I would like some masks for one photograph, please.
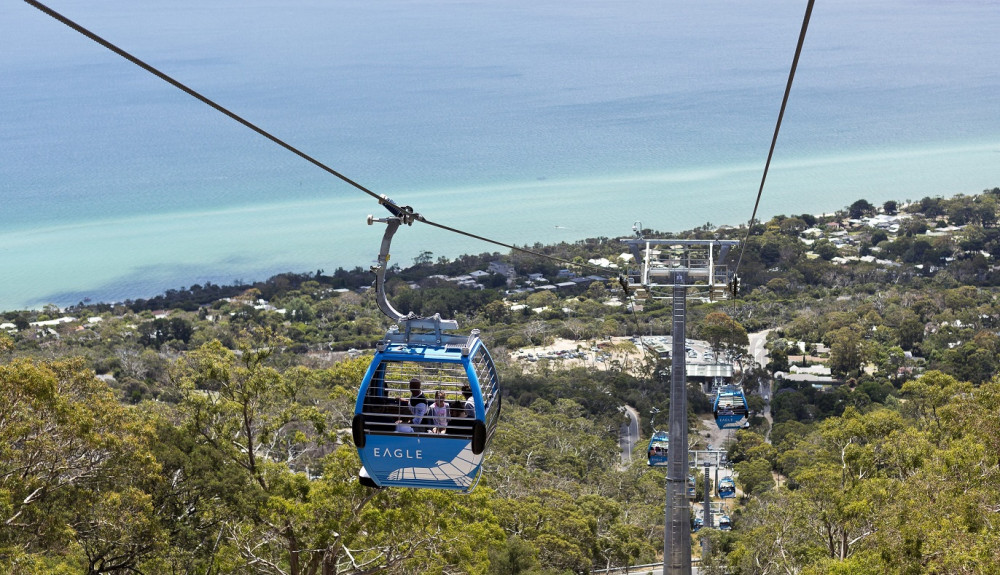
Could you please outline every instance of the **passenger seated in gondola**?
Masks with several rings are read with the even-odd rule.
[[[475,411],[475,404],[472,395],[471,387],[467,384],[463,384],[461,391],[464,399],[464,408],[467,418],[471,419],[475,419],[476,416]]]
[[[421,381],[417,378],[412,378],[409,383],[410,391],[410,396],[407,400],[412,417],[412,423],[416,431],[420,432],[427,431],[427,426],[423,421],[428,407],[428,403],[421,389]]]
[[[402,415],[396,422],[395,427],[395,431],[399,433],[413,433],[414,430],[410,423],[412,419],[410,416]]]
[[[449,419],[446,434],[453,435],[471,437],[473,424],[473,419],[467,415],[466,404],[461,400],[453,400],[450,405],[450,421]]]
[[[450,407],[445,400],[445,392],[439,389],[435,394],[435,402],[429,407],[427,415],[431,422],[432,426],[431,432],[445,434],[447,429],[450,416]]]

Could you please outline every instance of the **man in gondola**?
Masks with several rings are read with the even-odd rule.
[[[473,419],[467,416],[466,406],[464,401],[455,399],[450,404],[450,418],[446,431],[447,435],[455,435],[471,437],[472,433]]]
[[[451,419],[449,422],[446,433],[450,435],[458,435],[471,437],[475,415],[475,405],[469,384],[464,384],[461,389],[463,399],[459,400],[454,400],[450,403],[451,411],[450,415]]]
[[[464,400],[463,402],[465,411],[465,416],[470,419],[475,419],[476,415],[475,410],[475,404],[469,384],[464,384],[461,389]]]
[[[419,378],[413,377],[409,383],[410,390],[409,407],[413,417],[412,424],[415,431],[426,431],[426,425],[423,425],[423,419],[428,407],[428,402],[421,389],[421,382]]]

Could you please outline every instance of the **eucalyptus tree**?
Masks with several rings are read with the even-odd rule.
[[[746,356],[749,338],[744,327],[730,317],[727,313],[715,311],[706,315],[695,331],[697,336],[706,340],[713,351],[717,355],[724,354],[733,359],[741,362]]]
[[[864,413],[849,407],[841,417],[829,418],[809,428],[792,423],[775,426],[782,445],[777,467],[787,475],[787,487],[781,486],[751,499],[738,518],[737,542],[728,558],[731,567],[746,575],[781,572],[809,574],[874,572],[896,574],[924,573],[989,573],[996,570],[996,549],[1000,542],[995,526],[1000,522],[1000,497],[994,487],[1000,479],[1000,425],[995,415],[1000,406],[1000,382],[994,380],[975,387],[937,371],[904,384],[902,410],[877,409]]]
[[[0,558],[15,572],[42,573],[61,565],[91,573],[115,571],[126,572],[157,553],[161,546],[162,527],[156,517],[147,490],[160,468],[151,453],[152,426],[136,409],[120,404],[113,391],[90,370],[82,358],[67,360],[41,361],[21,358],[0,364]]]

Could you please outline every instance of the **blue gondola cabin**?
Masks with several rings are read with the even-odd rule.
[[[356,402],[352,433],[363,467],[362,476],[368,484],[379,487],[431,488],[470,491],[478,480],[485,451],[495,431],[500,409],[499,381],[493,360],[475,331],[469,336],[443,334],[439,331],[428,334],[404,333],[393,330],[378,344],[375,355],[362,382]]]
[[[738,386],[728,385],[720,388],[717,393],[713,405],[713,413],[718,429],[737,429],[742,427],[741,423],[748,415],[748,404],[742,389]]]
[[[718,489],[718,494],[720,498],[733,498],[736,494],[736,487],[734,479],[729,476],[719,478]]]
[[[655,466],[660,467],[668,465],[669,435],[668,431],[655,431],[650,440],[647,451],[647,462],[648,466]]]

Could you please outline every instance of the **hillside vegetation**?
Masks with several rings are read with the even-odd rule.
[[[470,495],[424,490],[371,490],[357,482],[359,463],[349,432],[354,400],[373,346],[390,325],[374,304],[370,273],[360,269],[283,274],[252,285],[190,286],[146,300],[5,312],[0,325],[0,573],[348,574],[395,573],[563,574],[655,562],[663,550],[664,471],[645,466],[645,444],[625,466],[617,442],[625,404],[644,414],[668,408],[668,362],[609,337],[671,333],[670,302],[629,302],[613,275],[586,264],[601,258],[627,266],[620,241],[599,238],[531,249],[579,264],[578,268],[518,252],[437,259],[425,252],[408,268],[390,270],[390,299],[398,309],[455,318],[463,330],[480,329],[502,373],[503,412],[481,484]],[[1000,334],[1000,229],[997,224],[999,188],[976,195],[872,205],[861,199],[837,214],[780,216],[750,226],[734,300],[688,304],[688,334],[740,358],[752,410],[751,425],[726,446],[742,495],[733,512],[733,531],[700,530],[693,540],[710,538],[712,553],[702,558],[706,573],[997,573],[1000,556]],[[602,350],[604,360],[571,367],[556,359],[516,360],[512,352],[560,337]],[[768,330],[768,364],[752,366],[746,355],[745,334]],[[749,229],[706,225],[674,237],[745,239]],[[692,429],[712,408],[698,385],[689,385]],[[788,375],[809,368],[829,373],[832,384],[817,385]],[[755,394],[761,384],[771,389],[770,402]]]

